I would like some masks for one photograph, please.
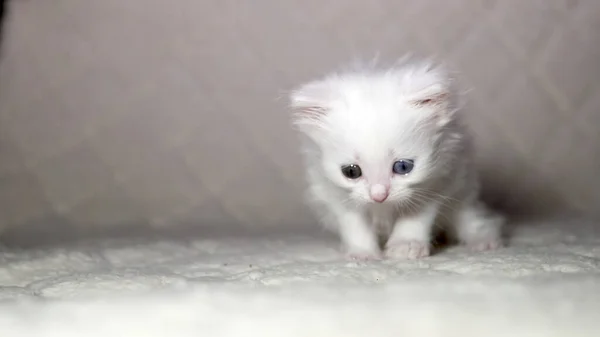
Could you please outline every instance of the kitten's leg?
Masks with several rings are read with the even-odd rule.
[[[460,209],[456,211],[453,224],[457,238],[461,243],[476,251],[483,251],[498,248],[502,246],[501,228],[504,222],[504,218],[499,215],[490,213],[482,202],[477,201],[464,204]]]
[[[347,257],[360,260],[365,260],[378,259],[380,256],[380,250],[377,239],[376,233],[366,220],[363,214],[353,211],[346,211],[338,214],[339,228],[339,232],[342,243],[346,252]]]
[[[396,221],[395,225],[386,245],[386,256],[391,258],[412,259],[417,259],[431,255],[431,238],[433,225],[437,215],[439,207],[438,204],[433,203],[424,207],[421,211],[410,216],[406,216],[401,218]]]

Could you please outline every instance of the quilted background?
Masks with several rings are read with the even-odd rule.
[[[600,1],[594,0],[394,0],[289,0],[285,1],[183,0],[12,0],[0,60],[0,224],[7,242],[38,238],[66,238],[93,233],[187,226],[205,229],[212,227],[278,228],[315,225],[302,203],[303,176],[294,134],[290,131],[284,91],[358,57],[391,60],[409,51],[422,56],[435,55],[458,71],[463,87],[472,89],[467,114],[477,136],[478,154],[485,183],[485,197],[496,206],[518,215],[533,215],[557,211],[574,211],[600,218],[600,149]]]

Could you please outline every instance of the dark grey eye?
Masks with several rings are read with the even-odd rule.
[[[409,173],[413,170],[414,166],[414,161],[409,159],[403,159],[396,161],[393,165],[393,172],[396,174],[405,175]]]
[[[353,164],[349,165],[346,165],[341,167],[342,174],[346,177],[350,179],[355,179],[359,178],[362,174],[361,168],[357,165]]]

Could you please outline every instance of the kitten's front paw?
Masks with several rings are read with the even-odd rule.
[[[394,242],[387,245],[385,254],[388,258],[403,259],[408,259],[412,260],[426,257],[431,255],[431,250],[429,242],[413,241],[397,241],[399,242]]]
[[[377,260],[381,259],[381,254],[378,250],[372,249],[348,249],[346,252],[346,258],[351,260],[360,261],[370,261]]]
[[[481,252],[490,250],[494,250],[502,247],[503,243],[501,239],[491,239],[489,240],[483,240],[475,241],[467,243],[467,247],[471,250],[475,252]]]

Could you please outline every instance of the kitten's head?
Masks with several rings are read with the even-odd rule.
[[[320,169],[329,180],[349,193],[350,200],[356,203],[387,202],[401,203],[411,197],[424,197],[423,183],[445,169],[440,154],[449,143],[458,141],[448,130],[456,117],[449,76],[439,67],[422,63],[400,65],[390,69],[353,71],[331,75],[323,79],[305,84],[291,94],[294,124],[318,146],[320,157]]]

